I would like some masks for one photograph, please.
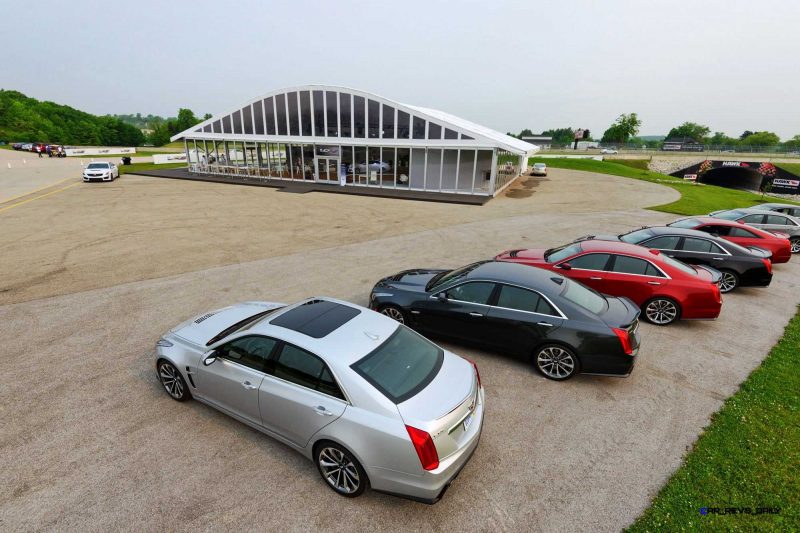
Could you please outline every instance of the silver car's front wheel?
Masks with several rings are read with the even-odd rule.
[[[737,275],[733,272],[725,270],[726,271],[721,271],[721,277],[719,283],[720,293],[727,293],[733,290],[738,286],[739,280]]]
[[[391,318],[402,324],[405,324],[405,318],[404,314],[402,310],[394,306],[387,306],[380,310],[381,314],[382,314]]]
[[[793,239],[790,241],[791,247],[791,253],[795,254],[800,253],[800,239]]]
[[[178,401],[187,401],[191,396],[186,383],[177,368],[168,361],[161,361],[157,366],[159,380],[167,393],[174,399]]]
[[[667,298],[656,298],[649,301],[645,307],[645,316],[648,321],[654,324],[664,326],[672,323],[679,318],[679,309],[677,304],[673,301]]]
[[[323,478],[333,490],[346,497],[355,497],[363,493],[366,487],[366,475],[357,460],[343,448],[333,443],[326,443],[318,448],[316,456],[318,470]]]
[[[549,379],[560,381],[568,379],[578,372],[578,361],[576,356],[568,349],[564,347],[556,345],[548,345],[539,349],[535,358],[535,363],[540,372]]]

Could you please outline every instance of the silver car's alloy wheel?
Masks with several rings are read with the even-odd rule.
[[[182,399],[184,396],[184,384],[182,379],[179,374],[178,370],[171,364],[165,362],[160,365],[159,370],[159,378],[167,393],[175,399]]]
[[[738,285],[738,281],[734,273],[724,271],[720,280],[719,283],[720,292],[725,293],[732,291]]]
[[[345,494],[351,494],[355,492],[359,489],[361,482],[357,467],[341,450],[331,447],[325,447],[318,453],[318,460],[321,472],[328,483],[338,492]]]
[[[398,308],[392,306],[388,306],[381,310],[381,314],[393,319],[402,324],[406,323],[405,322],[403,314]]]
[[[665,299],[655,299],[648,304],[645,310],[646,316],[650,322],[659,325],[666,325],[672,322],[677,318],[678,312],[676,304],[669,300]]]
[[[565,379],[574,373],[576,364],[573,355],[566,350],[556,346],[551,346],[543,349],[538,353],[536,360],[537,365],[544,375],[550,378],[560,380]]]
[[[800,253],[800,239],[795,239],[790,241],[791,247],[791,253]]]

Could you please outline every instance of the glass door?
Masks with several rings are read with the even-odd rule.
[[[323,182],[338,183],[339,179],[339,158],[317,157],[317,180]]]

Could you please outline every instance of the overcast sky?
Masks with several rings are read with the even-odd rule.
[[[232,2],[138,0],[121,5],[106,1],[37,2],[33,5],[2,0],[0,86],[95,113],[149,113],[174,116],[179,107],[189,107],[199,115],[222,111],[276,88],[311,83],[351,86],[403,102],[437,108],[505,132],[529,128],[536,132],[555,127],[587,127],[598,137],[620,113],[637,112],[643,122],[641,135],[662,134],[687,119],[736,136],[746,129],[775,131],[784,139],[800,133],[800,2],[793,0],[689,0],[455,1],[273,1],[239,0]]]

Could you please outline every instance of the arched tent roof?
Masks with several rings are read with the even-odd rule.
[[[187,137],[197,139],[220,140],[233,137],[248,140],[273,140],[304,139],[306,143],[311,136],[304,136],[280,134],[276,131],[272,134],[265,133],[251,134],[216,131],[226,119],[232,123],[230,117],[241,111],[250,113],[251,106],[278,95],[303,91],[334,91],[338,93],[350,94],[372,100],[441,126],[443,132],[447,129],[458,133],[457,139],[442,139],[440,144],[451,146],[486,147],[496,147],[521,155],[529,154],[538,150],[537,146],[453,115],[438,110],[400,103],[371,93],[346,87],[326,85],[305,85],[274,90],[217,115],[173,136],[172,141]],[[345,137],[336,137],[341,140],[346,139],[356,144],[362,143],[367,144],[386,143],[386,139]],[[391,144],[400,144],[417,145],[430,144],[433,139],[401,139],[393,138]],[[320,142],[332,142],[331,137],[314,137]]]

